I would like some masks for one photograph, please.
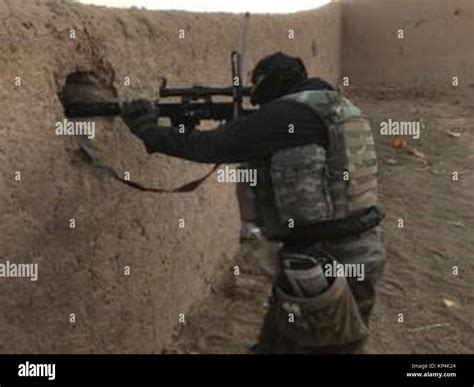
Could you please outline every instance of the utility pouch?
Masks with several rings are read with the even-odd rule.
[[[274,287],[274,298],[269,313],[268,320],[273,322],[273,344],[277,353],[318,353],[318,348],[331,347],[339,347],[364,340],[368,334],[367,329],[363,322],[347,281],[345,277],[335,277],[334,283],[323,293],[313,298],[300,298],[289,296],[278,287]]]

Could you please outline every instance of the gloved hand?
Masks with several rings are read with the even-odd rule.
[[[157,125],[157,122],[159,114],[158,109],[153,102],[140,99],[128,102],[124,102],[121,109],[121,116],[126,125],[131,129],[132,133],[141,138],[147,129],[152,125]]]

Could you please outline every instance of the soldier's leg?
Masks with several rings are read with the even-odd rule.
[[[327,251],[336,256],[339,262],[346,265],[359,264],[363,270],[363,279],[356,276],[349,277],[347,278],[356,301],[363,321],[368,326],[371,313],[375,304],[376,294],[376,286],[380,279],[383,271],[385,260],[385,251],[383,237],[383,230],[379,226],[361,235],[356,237],[347,238],[341,241],[333,242],[326,242],[325,247]]]
[[[384,259],[383,243],[380,229],[375,229],[356,237],[346,238],[337,242],[325,243],[324,248],[342,264],[360,264],[364,269],[364,278],[353,278],[335,277],[326,291],[315,297],[303,298],[293,297],[285,292],[277,281],[275,285],[269,308],[261,332],[258,351],[264,353],[360,353],[368,335],[368,321],[375,299],[375,286],[382,272]],[[291,250],[315,256],[322,245],[315,245],[310,248],[306,246]],[[282,255],[288,252],[283,249]]]
[[[259,353],[286,353],[290,354],[303,353],[354,353],[358,351],[360,344],[367,335],[367,330],[360,315],[349,285],[345,277],[328,278],[327,288],[322,292],[314,296],[295,296],[295,292],[289,289],[281,271],[274,287],[269,308],[262,327],[258,349]],[[281,257],[285,256],[288,252],[283,250]],[[318,258],[316,254],[312,255]]]

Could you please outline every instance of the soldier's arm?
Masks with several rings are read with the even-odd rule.
[[[283,148],[315,142],[326,147],[327,137],[326,130],[317,115],[305,106],[295,102],[274,101],[253,114],[234,122],[230,122],[208,131],[190,130],[180,133],[177,127],[161,127],[149,124],[147,128],[141,132],[140,137],[149,153],[157,152],[198,162],[211,163],[226,163],[243,162],[262,157]]]

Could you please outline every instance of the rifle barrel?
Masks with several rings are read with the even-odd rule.
[[[99,102],[97,103],[77,103],[69,104],[65,105],[64,109],[66,117],[71,118],[95,117],[99,116],[106,117],[110,117],[120,115],[120,107],[119,103],[115,102]]]
[[[184,119],[211,120],[231,120],[233,115],[233,103],[227,102],[215,102],[211,103],[203,102],[201,103],[192,103],[185,105],[178,103],[156,103],[159,112],[159,116],[175,118],[184,117]],[[120,104],[116,102],[100,102],[96,103],[78,103],[65,105],[65,115],[69,118],[104,117],[111,117],[120,115]],[[255,109],[248,109],[241,112],[245,115],[253,113]]]

